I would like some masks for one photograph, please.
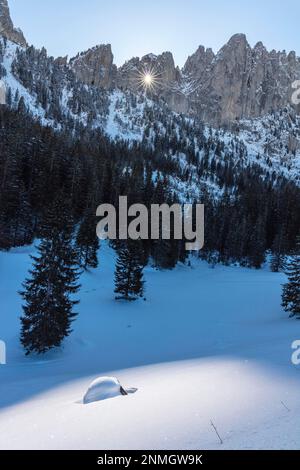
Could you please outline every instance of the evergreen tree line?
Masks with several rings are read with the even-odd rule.
[[[119,195],[127,195],[129,204],[142,203],[150,209],[151,204],[173,204],[181,200],[173,185],[174,176],[183,178],[175,164],[144,144],[132,144],[122,141],[114,143],[98,132],[81,131],[79,140],[65,130],[59,133],[44,127],[33,121],[22,106],[17,110],[10,110],[5,106],[0,108],[0,249],[6,249],[29,244],[38,238],[38,255],[33,258],[33,268],[23,290],[24,308],[22,323],[21,341],[27,353],[42,353],[62,344],[63,339],[71,333],[77,301],[74,297],[79,288],[80,270],[98,267],[99,241],[96,236],[96,207],[102,203],[112,203],[117,209]],[[272,264],[275,270],[281,269],[286,256],[292,256],[289,283],[284,291],[283,306],[294,315],[299,315],[299,258],[293,258],[300,225],[300,191],[294,184],[283,179],[277,181],[262,177],[260,170],[254,166],[240,171],[229,163],[218,170],[224,181],[222,196],[209,192],[200,178],[202,197],[206,210],[206,226],[205,247],[200,255],[210,263],[237,263],[256,268],[261,267],[268,250],[273,253]],[[171,240],[138,240],[134,242],[114,242],[117,258],[115,277],[115,293],[118,300],[134,300],[145,295],[143,269],[149,262],[159,269],[173,269],[178,262],[186,262],[188,254],[185,250],[185,240],[173,240],[171,232]],[[203,171],[218,171],[205,158],[199,162],[199,175],[203,176]],[[217,152],[218,144],[211,143]]]
[[[285,265],[286,275],[287,273],[288,282],[283,286],[282,301],[282,305],[285,311],[289,313],[291,317],[297,317],[297,319],[300,319],[300,235],[297,239],[297,243],[295,248],[292,254],[287,261]]]
[[[79,278],[83,270],[96,268],[98,264],[99,241],[95,235],[95,217],[90,210],[86,213],[78,229],[74,223],[69,202],[65,200],[64,194],[59,192],[46,213],[40,228],[40,238],[37,248],[37,255],[32,257],[32,267],[20,293],[24,301],[21,322],[21,342],[27,354],[35,353],[42,354],[56,347],[61,346],[65,338],[72,333],[72,324],[77,315],[73,308],[80,302],[74,297],[80,287]],[[143,296],[144,290],[143,270],[144,266],[143,248],[140,241],[128,241],[115,247],[118,254],[115,273],[115,286],[116,300],[133,301]]]
[[[176,172],[174,168],[167,169],[163,155],[159,159],[156,151],[139,144],[129,144],[122,141],[114,143],[98,132],[83,132],[79,141],[67,132],[58,133],[33,121],[25,112],[11,110],[3,106],[0,110],[0,249],[7,249],[32,243],[34,239],[40,238],[43,222],[57,195],[61,193],[69,205],[76,230],[77,243],[81,248],[81,264],[92,267],[99,241],[95,240],[96,208],[103,203],[111,203],[117,208],[120,194],[127,196],[129,205],[140,202],[150,209],[151,204],[172,204],[182,200],[173,183]],[[283,260],[295,247],[296,238],[300,231],[300,190],[295,184],[283,179],[277,182],[264,178],[255,166],[240,170],[223,167],[226,184],[218,196],[208,190],[201,177],[198,182],[202,200],[194,200],[205,204],[205,247],[201,254],[208,262],[237,263],[258,269],[264,261],[267,252],[273,253],[272,263],[275,271],[281,269]],[[150,260],[159,268],[174,268],[179,261],[184,261],[186,257],[184,248],[185,240],[143,240],[145,264]]]

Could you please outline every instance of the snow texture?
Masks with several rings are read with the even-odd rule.
[[[103,243],[99,270],[83,275],[83,284],[80,294],[79,316],[74,324],[74,331],[61,350],[49,352],[46,356],[26,358],[19,344],[21,300],[17,294],[30,266],[29,254],[34,252],[33,248],[19,249],[0,254],[0,337],[7,344],[7,366],[0,366],[0,449],[289,449],[299,449],[300,421],[299,387],[300,383],[299,367],[292,364],[292,343],[300,337],[300,323],[287,317],[280,307],[281,284],[286,280],[285,275],[272,273],[266,268],[260,271],[234,267],[212,267],[194,259],[191,267],[179,266],[172,272],[158,272],[150,267],[146,268],[147,302],[121,304],[114,302],[113,281],[114,252]],[[82,399],[91,381],[100,376],[116,377],[127,391],[127,384],[138,386],[138,393],[84,405]],[[222,446],[210,422],[213,421],[223,441]]]
[[[118,379],[113,377],[100,377],[92,382],[83,398],[83,404],[89,404],[97,401],[101,401],[120,396],[125,396],[132,392],[132,389],[129,390],[129,392],[122,387]]]

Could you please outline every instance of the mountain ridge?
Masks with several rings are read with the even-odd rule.
[[[200,161],[206,157],[199,149],[203,148],[203,132],[207,141],[215,141],[215,149],[219,148],[218,153],[223,166],[229,155],[233,156],[232,162],[236,172],[240,165],[245,169],[249,166],[259,166],[263,174],[276,179],[283,177],[291,180],[300,185],[300,118],[291,107],[267,115],[261,118],[240,120],[231,128],[218,129],[203,125],[202,120],[173,112],[163,98],[150,97],[143,91],[136,93],[129,90],[111,89],[84,84],[64,61],[48,57],[45,49],[21,48],[8,41],[4,42],[0,40],[0,77],[7,88],[7,104],[14,109],[25,109],[45,126],[50,126],[59,131],[68,130],[73,136],[98,131],[107,135],[112,141],[122,141],[155,149],[168,159],[171,157],[178,165],[185,167],[190,159]],[[179,184],[177,193],[187,194],[186,187]],[[208,185],[214,191],[220,192],[213,180]],[[192,191],[198,193],[198,188],[193,184]],[[233,147],[231,142],[238,142]]]
[[[86,84],[110,91],[117,89],[138,92],[141,86],[141,76],[149,71],[154,77],[154,85],[152,96],[164,99],[172,111],[202,120],[207,124],[219,127],[231,125],[237,120],[261,117],[290,105],[292,106],[293,83],[300,78],[300,58],[293,52],[269,50],[259,41],[252,49],[245,34],[239,33],[232,36],[226,44],[215,54],[212,49],[201,46],[187,58],[185,65],[180,69],[175,63],[172,52],[167,51],[157,55],[150,53],[140,58],[136,57],[130,59],[119,67],[115,64],[111,44],[101,44],[79,53],[68,61],[67,58],[56,58],[56,64],[72,69],[79,80]],[[0,34],[23,47],[27,47],[27,43],[21,31],[15,29],[11,19],[7,0],[0,0]],[[300,112],[299,104],[295,109]]]
[[[199,92],[189,81],[189,74],[197,73],[203,76],[214,66],[218,71],[217,79],[222,81],[223,66],[227,66],[228,48],[236,63],[239,59],[241,50],[253,53],[244,34],[236,34],[216,56],[211,50],[200,46],[194,56],[190,56],[183,71],[176,67],[172,54],[167,52],[160,55],[148,54],[141,59],[133,58],[120,68],[115,67],[111,45],[100,45],[79,54],[69,60],[65,57],[50,58],[45,49],[38,50],[31,46],[21,46],[7,38],[0,40],[0,78],[7,91],[7,104],[14,109],[25,109],[45,126],[50,126],[59,131],[66,130],[74,136],[98,130],[113,141],[122,140],[131,144],[160,149],[165,158],[172,158],[175,164],[184,169],[192,163],[207,159],[207,154],[203,150],[203,141],[214,141],[215,158],[222,166],[227,164],[228,156],[236,172],[240,166],[243,172],[249,166],[258,168],[264,178],[270,178],[275,181],[285,178],[300,185],[300,119],[295,108],[288,104],[261,116],[247,117],[246,113],[238,119],[221,125],[210,119],[205,120],[200,112],[195,111],[200,102],[195,99],[191,110],[186,107],[188,94],[193,96]],[[173,180],[176,191],[183,200],[199,194],[197,170],[191,167],[191,185]],[[150,69],[155,77],[158,68],[162,72],[152,92],[143,85],[143,75]],[[223,190],[214,176],[201,178],[210,191],[221,194]],[[235,102],[225,86],[223,100],[232,100],[231,108],[224,105],[223,109],[233,111]],[[268,54],[261,42],[254,47],[257,56]],[[283,56],[290,61],[297,60],[293,55]],[[208,110],[215,113],[215,106],[207,106]],[[178,112],[178,107],[186,106],[184,112]],[[208,103],[212,96],[208,93],[205,97]]]
[[[200,45],[195,53],[189,56],[183,68],[176,67],[172,52],[167,51],[157,55],[150,53],[140,58],[134,57],[118,68],[113,61],[113,54],[110,46],[97,46],[80,55],[81,63],[72,68],[80,79],[84,76],[85,83],[90,84],[94,82],[93,77],[103,70],[108,77],[104,85],[106,89],[118,88],[126,90],[137,91],[139,87],[139,79],[142,74],[148,72],[152,73],[154,77],[154,87],[153,94],[164,99],[173,111],[197,117],[207,123],[216,126],[229,125],[239,119],[260,117],[289,105],[292,105],[293,83],[300,78],[300,60],[293,51],[288,53],[284,51],[278,52],[274,50],[268,51],[262,42],[258,42],[252,49],[245,35],[240,33],[231,37],[216,55],[211,49]],[[103,47],[107,47],[107,55],[103,58]],[[94,65],[98,63],[98,67],[90,67],[92,55]],[[73,66],[74,58],[69,63]]]

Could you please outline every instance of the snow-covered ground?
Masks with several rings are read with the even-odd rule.
[[[285,280],[284,275],[270,273],[267,269],[259,271],[230,267],[211,268],[202,262],[194,262],[192,268],[180,266],[172,272],[160,272],[147,268],[147,300],[128,304],[115,302],[113,298],[113,252],[105,245],[100,252],[100,266],[98,271],[84,275],[78,319],[74,324],[74,334],[66,341],[64,349],[39,358],[25,358],[18,341],[21,300],[17,293],[30,265],[29,248],[0,254],[0,338],[7,343],[7,365],[0,368],[0,449],[272,449],[300,449],[300,369],[291,364],[292,342],[300,337],[300,323],[287,318],[280,306],[281,285]],[[137,387],[138,393],[84,405],[82,399],[92,381],[102,375],[117,377],[124,388]],[[220,442],[210,422],[213,421],[224,443]]]

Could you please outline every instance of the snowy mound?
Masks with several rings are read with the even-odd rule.
[[[125,396],[131,393],[135,393],[138,389],[131,389],[125,390],[121,385],[118,379],[111,377],[100,377],[91,383],[83,399],[83,403],[87,404],[112,398],[119,396]]]

